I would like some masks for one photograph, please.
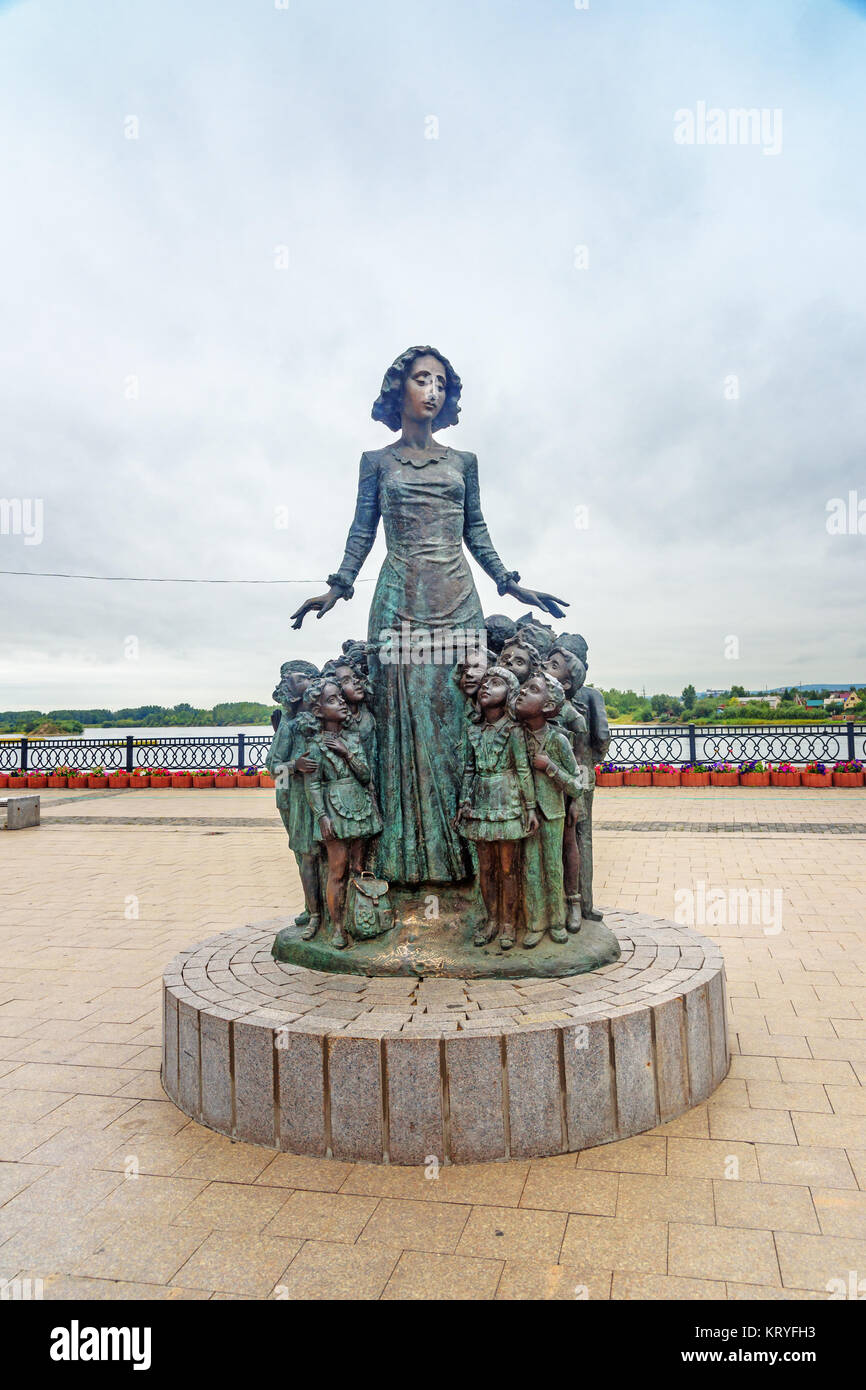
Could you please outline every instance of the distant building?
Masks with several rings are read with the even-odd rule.
[[[844,711],[851,710],[859,703],[859,696],[855,690],[834,692],[823,700],[824,709],[831,705],[841,704]]]
[[[766,704],[772,709],[776,709],[781,702],[781,697],[778,695],[771,695],[764,693],[757,693],[742,697],[736,697],[736,703],[743,705],[749,704],[754,702]]]

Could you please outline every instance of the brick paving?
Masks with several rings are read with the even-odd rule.
[[[648,1134],[550,1159],[424,1169],[302,1158],[226,1139],[190,1121],[166,1097],[159,1084],[161,971],[175,953],[213,934],[300,908],[299,884],[269,792],[46,793],[42,828],[0,835],[0,1278],[41,1278],[46,1298],[451,1298],[556,1299],[827,1298],[827,1282],[866,1267],[866,793],[859,791],[627,789],[598,795],[597,898],[601,904],[673,918],[686,890],[733,901],[736,890],[761,889],[781,902],[780,930],[723,907],[696,928],[721,946],[726,963],[733,1058],[730,1076],[701,1106]],[[83,814],[99,815],[108,824],[76,824]]]

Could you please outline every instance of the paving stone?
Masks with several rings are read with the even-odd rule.
[[[418,1251],[409,1249],[403,1252],[381,1296],[383,1300],[453,1301],[488,1300],[495,1297],[503,1266],[501,1261]]]
[[[669,1274],[679,1276],[723,1280],[732,1279],[740,1282],[773,1285],[781,1282],[772,1232],[765,1230],[750,1230],[672,1222],[669,1228]]]

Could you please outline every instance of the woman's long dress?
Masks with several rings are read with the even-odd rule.
[[[377,850],[377,871],[396,884],[443,883],[465,880],[472,873],[467,850],[453,824],[460,781],[465,702],[453,679],[453,668],[462,653],[448,654],[446,661],[411,660],[412,652],[389,645],[388,634],[405,632],[404,623],[433,633],[472,634],[467,644],[486,646],[483,614],[463,545],[499,586],[510,578],[492,544],[480,507],[476,456],[437,445],[418,458],[394,445],[362,455],[356,512],[340,570],[329,579],[350,590],[373,544],[381,515],[384,525],[388,552],[377,582],[369,619],[371,702],[377,725],[379,748],[377,783],[384,826]]]

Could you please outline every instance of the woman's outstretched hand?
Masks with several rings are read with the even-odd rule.
[[[537,591],[522,587],[514,581],[510,581],[506,590],[508,594],[522,602],[543,609],[556,618],[563,618],[565,614],[563,608],[569,606],[569,602],[545,592]]]
[[[317,617],[320,618],[333,608],[338,599],[343,598],[343,590],[331,587],[326,594],[311,598],[304,602],[291,616],[293,629],[300,629],[307,613],[317,610]]]

